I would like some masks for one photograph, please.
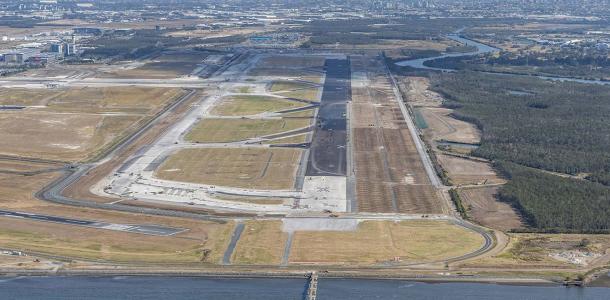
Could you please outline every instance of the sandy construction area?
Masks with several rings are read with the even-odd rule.
[[[447,171],[449,177],[454,185],[473,184],[488,184],[505,183],[506,181],[500,178],[488,163],[456,157],[450,155],[438,154],[437,157],[438,161],[446,172]]]
[[[474,221],[488,227],[504,231],[522,227],[523,225],[520,217],[509,204],[497,200],[495,196],[499,187],[477,187],[475,188],[466,188],[460,190],[460,194],[463,204]]]

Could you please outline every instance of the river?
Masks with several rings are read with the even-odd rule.
[[[467,46],[475,46],[477,49],[477,51],[461,53],[449,53],[438,56],[432,57],[401,61],[395,64],[401,66],[406,66],[414,68],[432,70],[450,72],[456,71],[453,69],[449,69],[430,67],[427,66],[423,63],[434,60],[451,57],[463,57],[495,52],[500,50],[498,49],[460,36],[456,33],[457,34],[453,34],[447,35],[447,38],[461,43]]]
[[[461,43],[467,46],[475,46],[478,51],[458,53],[448,53],[439,56],[401,61],[395,63],[396,65],[428,70],[448,72],[453,72],[458,71],[454,69],[430,67],[425,65],[425,62],[450,57],[464,57],[500,51],[501,50],[463,37],[459,35],[459,31],[455,33],[445,36],[450,39]],[[493,74],[510,76],[535,77],[542,79],[556,81],[565,81],[589,84],[593,84],[610,85],[610,81],[595,80],[575,78],[555,76],[550,76],[504,73],[480,71],[480,72]]]
[[[57,299],[104,300],[128,299],[132,300],[181,299],[203,299],[254,300],[261,299],[270,300],[303,299],[306,288],[306,279],[220,279],[189,277],[21,277],[0,279],[0,299],[53,300]],[[471,283],[428,283],[394,280],[336,279],[321,278],[319,282],[318,299],[322,300],[331,299],[395,299],[442,300],[449,299],[456,300],[477,299],[494,300],[498,299],[575,300],[589,300],[608,299],[610,292],[609,288],[568,288],[560,286],[524,286]]]

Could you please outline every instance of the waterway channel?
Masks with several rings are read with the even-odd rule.
[[[434,60],[452,57],[465,57],[495,52],[500,51],[500,49],[460,36],[459,31],[453,34],[446,35],[447,38],[462,43],[463,45],[476,47],[477,51],[457,53],[448,53],[432,57],[407,60],[396,62],[396,65],[410,67],[420,69],[447,72],[455,72],[455,69],[431,67],[428,66],[424,63]],[[576,78],[555,76],[532,75],[524,74],[505,73],[481,71],[479,72],[501,75],[511,76],[534,77],[547,80],[566,82],[573,82],[589,84],[593,84],[610,85],[610,81],[597,80]]]
[[[140,277],[21,277],[0,279],[0,299],[54,300],[59,299],[102,300],[128,299],[132,300],[181,299],[204,299],[209,300],[218,299],[239,300],[244,299],[253,300],[262,299],[269,300],[304,299],[307,279],[289,279],[267,278],[245,279],[182,277]],[[319,282],[318,291],[318,300],[335,299],[370,299],[467,300],[525,299],[548,300],[595,300],[608,299],[610,289],[601,287],[577,288],[568,288],[560,286],[525,286],[471,283],[428,283],[394,280],[342,279],[321,278]]]

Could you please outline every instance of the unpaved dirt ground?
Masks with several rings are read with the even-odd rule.
[[[453,111],[449,109],[441,108],[419,108],[424,117],[429,128],[424,131],[425,136],[431,140],[439,140],[443,139],[449,141],[464,143],[473,143],[475,144],[480,142],[481,134],[479,130],[472,124],[452,118],[450,115]]]
[[[380,62],[369,57],[355,57],[351,59],[353,73],[356,79],[352,79],[352,117],[350,121],[353,128],[354,166],[356,177],[356,195],[358,202],[358,212],[442,213],[443,203],[430,183],[411,136],[392,91],[390,82]]]
[[[509,234],[510,241],[507,247],[499,254],[462,264],[466,267],[493,269],[501,269],[507,271],[513,269],[528,269],[540,272],[553,272],[575,270],[583,272],[588,269],[605,265],[610,259],[609,253],[610,249],[610,235],[564,234]]]
[[[504,231],[524,227],[520,217],[509,204],[497,200],[495,196],[499,187],[495,187],[478,187],[461,189],[459,193],[465,207],[468,211],[468,215],[472,217],[474,221],[484,226]]]
[[[439,154],[437,156],[438,161],[448,173],[448,175],[454,185],[475,184],[490,184],[505,183],[505,180],[497,176],[496,172],[492,168],[489,163],[473,160],[466,159],[449,155]]]

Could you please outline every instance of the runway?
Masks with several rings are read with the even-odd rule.
[[[162,236],[170,236],[188,230],[183,228],[177,228],[154,225],[123,224],[100,222],[88,220],[83,220],[46,215],[0,210],[0,217],[7,217],[32,220],[44,222],[47,222],[86,227],[126,232],[142,234]]]
[[[322,93],[321,102],[318,114],[309,156],[306,176],[346,176],[347,159],[346,152],[346,131],[347,127],[346,114],[346,103],[351,97],[351,83],[350,62],[346,59],[329,59],[325,61],[326,77]]]

